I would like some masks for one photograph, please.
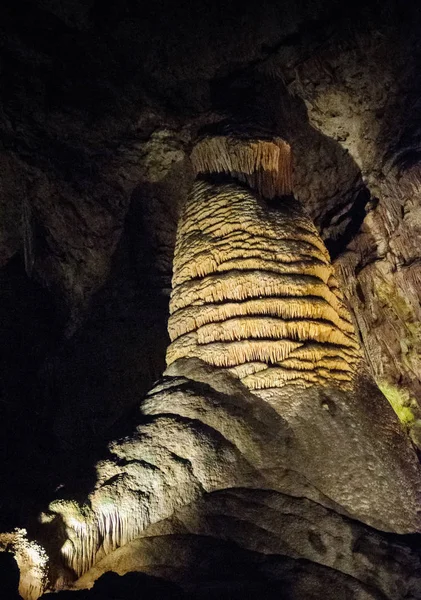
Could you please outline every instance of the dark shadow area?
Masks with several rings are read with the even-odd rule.
[[[51,418],[52,434],[56,442],[61,464],[57,495],[61,497],[76,496],[83,500],[95,482],[94,464],[103,456],[107,443],[121,434],[128,434],[140,420],[139,407],[146,394],[165,369],[165,351],[168,344],[167,322],[168,314],[168,289],[171,272],[162,272],[157,264],[156,245],[151,238],[153,231],[145,206],[146,200],[139,189],[133,196],[121,238],[113,258],[109,276],[105,285],[93,298],[86,320],[70,339],[63,341],[55,354],[48,357],[40,373],[40,379],[47,403],[53,406]],[[127,431],[127,421],[132,429]]]
[[[2,600],[22,600],[18,592],[19,578],[20,576],[19,569],[13,555],[7,552],[0,552],[0,587]]]
[[[344,227],[337,237],[324,237],[324,241],[331,257],[332,261],[345,251],[348,245],[358,233],[366,216],[366,207],[372,198],[370,192],[366,186],[356,192],[353,201],[344,213],[340,214],[340,207],[335,207],[325,215],[320,225],[322,231],[329,227],[333,219],[336,227],[339,228],[342,222]]]
[[[389,28],[387,32],[389,48],[395,46],[399,49],[390,64],[387,64],[387,69],[393,68],[393,78],[396,89],[396,96],[386,106],[381,119],[381,126],[379,134],[379,146],[384,149],[384,170],[386,174],[390,168],[395,168],[401,173],[420,163],[421,153],[421,121],[420,117],[421,99],[421,49],[419,45],[419,33],[421,26],[421,8],[417,2],[408,2],[404,3],[396,1],[391,3],[389,18]]]
[[[189,598],[179,586],[163,579],[141,573],[130,573],[120,577],[117,573],[108,572],[98,579],[91,590],[61,592],[52,596],[59,600],[130,600],[143,597],[153,600],[161,600],[165,599],[174,600],[184,600]],[[49,593],[41,597],[45,600],[51,600],[52,597]]]
[[[27,276],[21,256],[15,256],[0,273],[0,327],[3,350],[0,361],[0,476],[1,497],[0,502],[0,529],[21,523],[22,512],[48,496],[55,468],[55,442],[52,433],[51,405],[43,395],[38,376],[38,372],[45,358],[56,349],[59,340],[62,324],[52,297],[49,292]]]
[[[87,319],[69,340],[64,337],[62,319],[50,292],[27,276],[21,256],[16,256],[0,273],[0,328],[4,350],[0,360],[0,486],[2,490],[0,501],[0,531],[6,531],[17,526],[23,526],[55,497],[90,489],[94,481],[94,463],[103,453],[104,445],[119,432],[118,421],[128,418],[132,427],[142,399],[165,368],[165,351],[168,344],[167,324],[171,261],[164,265],[156,252],[159,245],[154,237],[153,211],[144,207],[148,201],[139,189],[134,196],[126,220],[126,224],[113,259],[109,276],[105,285],[93,298]],[[172,248],[161,249],[161,254],[171,258]]]

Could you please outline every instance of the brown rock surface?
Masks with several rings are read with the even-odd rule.
[[[188,155],[200,129],[230,114],[255,118],[292,146],[294,192],[314,221],[334,260],[372,373],[398,411],[414,442],[421,446],[420,379],[420,221],[418,165],[420,156],[420,14],[417,2],[367,0],[364,4],[321,0],[313,2],[255,2],[245,11],[243,2],[188,2],[123,0],[119,3],[90,1],[14,0],[0,5],[0,138],[0,264],[0,327],[5,350],[0,359],[2,495],[1,530],[26,523],[28,515],[49,500],[67,477],[80,478],[80,463],[96,464],[97,445],[115,426],[119,417],[135,407],[163,369],[167,341],[166,324],[176,225],[180,206],[193,180]],[[398,586],[410,597],[421,596],[405,567],[397,577],[395,592],[385,588],[372,597],[399,598]],[[341,584],[331,572],[320,578],[312,571],[294,597],[309,593],[305,582],[324,588]],[[261,568],[267,573],[290,571],[296,583],[303,570],[283,564]],[[186,555],[195,551],[197,542],[186,541]],[[343,587],[345,597],[357,583],[353,579]],[[373,569],[379,569],[385,556],[380,553]],[[391,540],[383,538],[377,544],[383,549]],[[399,556],[412,556],[407,545]]]

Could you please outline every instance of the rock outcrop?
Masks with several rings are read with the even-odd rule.
[[[396,467],[376,465],[370,470],[353,448],[353,465],[360,478],[346,477],[348,505],[343,507],[344,491],[331,464],[320,464],[324,457],[318,453],[319,469],[310,463],[310,452],[316,452],[313,442],[321,437],[317,422],[305,425],[309,439],[308,453],[295,423],[283,419],[275,407],[248,391],[242,383],[224,370],[218,370],[193,358],[173,363],[160,383],[147,396],[137,417],[140,423],[132,433],[110,444],[108,456],[96,465],[96,483],[84,501],[56,499],[41,516],[41,524],[29,532],[27,542],[23,532],[1,535],[1,542],[16,553],[21,572],[20,594],[26,599],[36,599],[44,589],[52,591],[65,587],[89,587],[102,573],[111,569],[120,573],[140,571],[186,584],[194,572],[205,581],[213,564],[222,564],[227,552],[233,552],[233,562],[213,574],[221,586],[227,577],[240,586],[245,569],[253,568],[256,579],[279,580],[280,589],[293,589],[293,599],[307,588],[315,598],[324,597],[326,585],[345,590],[352,589],[355,598],[375,598],[382,593],[389,598],[403,598],[404,590],[420,590],[416,567],[420,558],[403,541],[395,540],[349,520],[345,515],[353,515],[386,529],[400,532],[417,530],[408,497],[391,501],[390,477],[396,475]],[[339,422],[336,428],[331,425],[336,440],[342,417],[340,408],[333,416],[312,395],[313,414]],[[210,556],[196,573],[197,547],[202,547],[201,556]],[[351,429],[351,437],[364,443],[365,432]],[[294,579],[303,559],[304,580]],[[328,489],[330,474],[335,480],[336,492]],[[290,558],[275,558],[267,562],[267,554],[285,555]],[[350,447],[342,446],[345,458],[349,461]],[[293,393],[308,399],[308,389]],[[401,491],[408,495],[408,484],[402,483]],[[365,485],[364,472],[371,481]],[[382,480],[389,491],[381,490]],[[406,467],[410,473],[411,465],[407,459]]]

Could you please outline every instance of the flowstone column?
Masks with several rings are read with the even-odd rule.
[[[278,388],[292,382],[301,388],[336,384],[342,389],[350,389],[362,359],[359,345],[351,318],[338,288],[328,253],[313,224],[292,198],[278,198],[274,208],[269,207],[261,195],[231,179],[226,181],[209,176],[197,180],[181,216],[174,261],[173,290],[170,305],[169,331],[172,342],[167,353],[168,364],[182,357],[197,357],[216,367],[225,367],[253,391]]]
[[[251,392],[271,404],[290,426],[300,447],[300,470],[314,486],[341,506],[343,511],[373,526],[387,530],[399,530],[408,517],[414,531],[419,527],[420,477],[416,458],[398,423],[396,416],[368,373],[351,316],[338,285],[328,252],[315,227],[291,193],[291,150],[285,141],[227,127],[205,137],[195,147],[192,155],[197,177],[180,219],[174,259],[173,289],[170,303],[168,365],[182,358],[197,358],[215,367],[222,368],[240,380]]]
[[[161,573],[161,555],[174,562],[181,579],[189,585],[197,577],[196,546],[188,546],[193,535],[203,536],[196,545],[206,549],[210,539],[235,544],[238,550],[252,551],[254,561],[276,553],[318,564],[361,581],[363,586],[383,590],[385,581],[405,581],[414,563],[410,550],[406,561],[379,532],[378,543],[392,567],[368,567],[354,558],[354,536],[371,540],[371,531],[363,524],[399,534],[421,531],[419,512],[420,475],[418,461],[390,406],[367,373],[352,322],[335,279],[327,250],[310,220],[291,195],[291,149],[283,140],[227,130],[221,135],[208,135],[195,147],[192,157],[198,176],[180,218],[175,255],[169,326],[172,341],[167,352],[168,369],[147,396],[139,401],[139,410],[125,436],[110,442],[102,460],[95,465],[95,482],[79,499],[55,499],[30,527],[0,536],[0,548],[14,552],[21,570],[20,593],[27,600],[36,600],[43,592],[72,587],[88,587],[104,571]],[[260,527],[260,522],[273,523],[273,506],[279,507],[275,530]],[[314,598],[325,598],[323,575]],[[223,516],[223,527],[211,518],[213,511]],[[400,600],[409,595],[398,592],[386,597]],[[270,532],[264,545],[256,532]],[[326,543],[302,543],[306,539],[327,539]],[[187,552],[173,552],[185,544],[191,549]],[[213,557],[212,543],[204,562]],[[364,593],[358,599],[375,598]],[[294,600],[304,597],[298,590]]]

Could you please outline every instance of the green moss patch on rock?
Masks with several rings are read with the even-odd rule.
[[[381,380],[378,383],[380,389],[387,399],[395,412],[404,428],[405,428],[413,443],[421,450],[421,411],[417,402],[406,388],[397,386],[385,380]]]

